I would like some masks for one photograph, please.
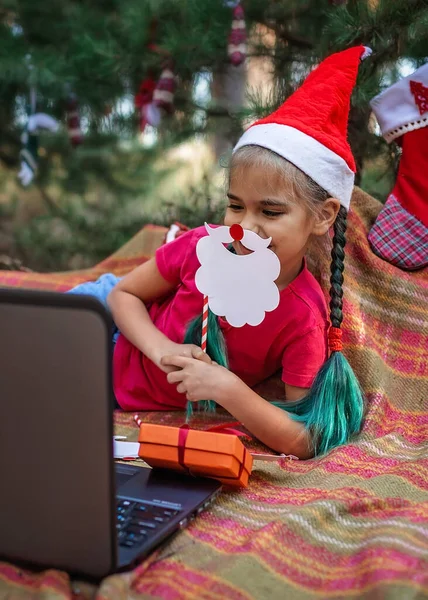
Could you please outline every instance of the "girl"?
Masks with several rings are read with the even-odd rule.
[[[350,96],[356,79],[359,61],[366,53],[362,45],[331,56],[312,72],[302,86],[273,114],[250,127],[235,146],[230,168],[227,207],[224,224],[230,226],[236,223],[264,238],[273,238],[270,248],[278,257],[281,267],[277,282],[281,303],[256,327],[233,328],[223,319],[210,314],[208,354],[204,354],[196,344],[189,343],[202,307],[202,297],[195,285],[195,273],[199,266],[195,248],[198,240],[207,233],[202,227],[184,234],[177,240],[161,247],[155,257],[137,268],[118,283],[108,297],[108,303],[120,333],[114,355],[114,383],[117,400],[124,410],[155,410],[185,407],[187,401],[194,402],[209,398],[227,410],[261,441],[276,451],[306,458],[344,443],[360,429],[363,413],[363,398],[355,376],[341,352],[342,292],[346,215],[352,191],[355,166],[346,136]],[[305,253],[312,239],[325,234],[334,227],[331,274],[330,324],[322,290],[305,265]],[[268,402],[250,388],[283,367],[284,401],[275,405]],[[235,241],[232,246],[238,255],[246,252],[240,241]],[[229,369],[218,344],[223,339],[229,362]]]

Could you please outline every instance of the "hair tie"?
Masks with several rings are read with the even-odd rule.
[[[331,352],[338,352],[342,351],[343,347],[342,340],[342,330],[339,328],[331,326],[329,330],[328,335],[328,345]]]

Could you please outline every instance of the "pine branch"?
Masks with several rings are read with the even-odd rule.
[[[279,39],[298,48],[305,49],[314,49],[314,44],[310,41],[301,37],[294,35],[280,26],[278,26],[274,29]]]
[[[17,157],[17,155],[11,155],[1,150],[0,151],[0,160],[7,168],[11,169],[15,168],[19,165],[19,161]]]

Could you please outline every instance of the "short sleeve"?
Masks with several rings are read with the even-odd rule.
[[[326,330],[324,325],[319,325],[289,344],[284,351],[282,361],[282,381],[291,386],[307,388],[311,387],[314,379],[319,370],[327,358],[327,343]]]
[[[156,251],[155,256],[156,263],[160,273],[164,279],[177,286],[182,280],[181,274],[184,263],[185,264],[187,257],[191,250],[195,245],[195,230],[191,230],[183,234],[175,240],[163,245]]]

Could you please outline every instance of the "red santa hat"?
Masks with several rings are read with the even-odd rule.
[[[253,124],[242,136],[235,147],[234,152],[243,146],[256,145],[269,149],[291,162],[309,176],[333,197],[337,198],[345,208],[349,208],[354,183],[355,163],[347,138],[348,117],[350,105],[350,99],[356,80],[360,61],[371,53],[370,49],[360,45],[332,55],[322,61],[318,67],[311,72],[301,87],[288,98],[275,112]]]

